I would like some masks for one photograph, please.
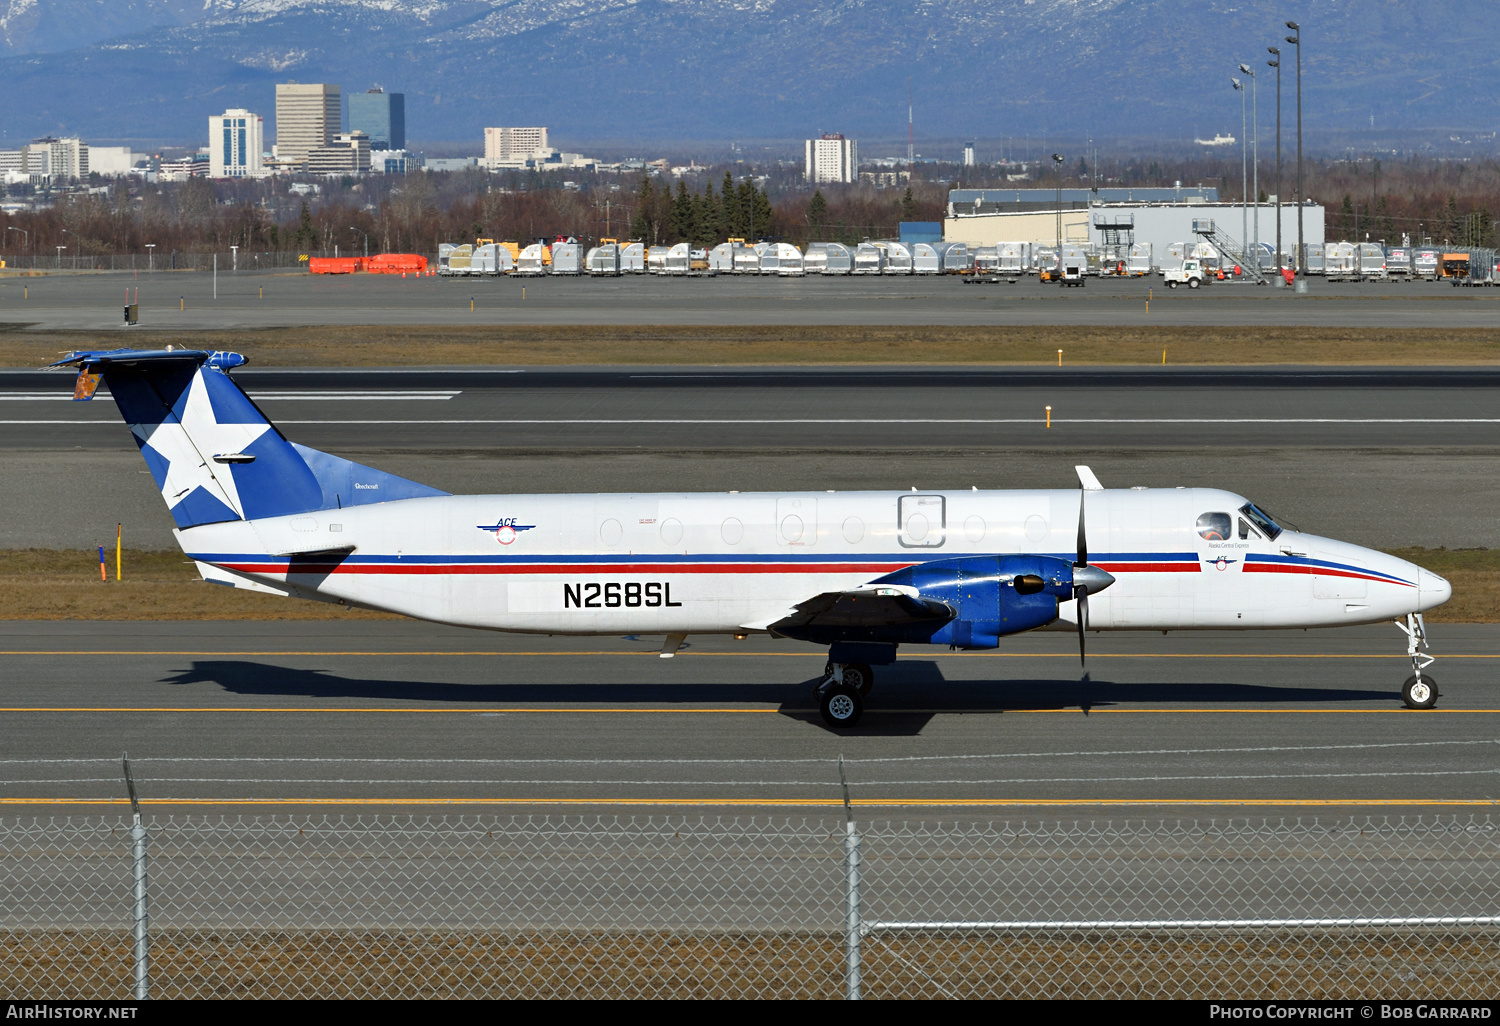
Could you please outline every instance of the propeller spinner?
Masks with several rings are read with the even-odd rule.
[[[1081,488],[1077,540],[1077,553],[1073,566],[1073,595],[1077,605],[1077,620],[1081,665],[1086,665],[1085,648],[1085,634],[1088,624],[1089,594],[1103,591],[1115,582],[1115,578],[1105,571],[1088,563],[1088,550],[1086,534],[1086,495],[1089,490],[1103,490],[1088,467],[1078,467]]]

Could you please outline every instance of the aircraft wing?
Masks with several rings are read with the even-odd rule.
[[[922,598],[913,587],[881,585],[862,587],[845,591],[821,593],[796,605],[792,612],[761,627],[774,633],[801,632],[809,628],[870,628],[895,627],[924,623],[940,624],[952,619],[955,614],[947,605]]]

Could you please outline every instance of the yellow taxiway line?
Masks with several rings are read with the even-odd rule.
[[[357,806],[651,806],[705,808],[723,807],[790,808],[843,808],[842,799],[750,798],[538,798],[508,797],[500,798],[436,798],[414,799],[390,798],[183,798],[151,799],[149,806]],[[1290,808],[1317,807],[1494,807],[1499,803],[1489,799],[1115,799],[1088,798],[1072,799],[937,799],[866,798],[850,800],[851,807],[962,808],[1039,807],[1043,808],[1112,807],[1267,807]],[[43,806],[76,805],[130,806],[129,798],[95,799],[68,798],[0,798],[0,806]]]

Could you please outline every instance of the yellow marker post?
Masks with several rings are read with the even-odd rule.
[[[99,564],[100,568],[101,582],[107,582],[107,572],[103,547],[99,545]]]
[[[185,311],[185,297],[180,296],[180,312]]]
[[[474,312],[474,300],[472,296],[471,299],[471,307],[470,305],[471,312]]]
[[[1046,427],[1050,430],[1050,424],[1052,407],[1049,405],[1045,407],[1046,413]]]
[[[522,293],[522,299],[524,300],[525,298],[526,290],[525,286],[523,286]]]
[[[116,581],[121,581],[122,561],[122,524],[117,524],[116,564]]]
[[[1164,348],[1162,352],[1162,365],[1166,365],[1166,349]]]
[[[1058,348],[1057,353],[1058,366],[1061,367],[1062,365],[1063,350]]]
[[[264,296],[263,295],[263,287],[259,287],[259,298],[263,300]]]

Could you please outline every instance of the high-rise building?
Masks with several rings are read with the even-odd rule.
[[[547,127],[486,127],[485,132],[485,166],[491,169],[524,167],[528,159],[541,158],[551,155]]]
[[[370,140],[363,132],[354,131],[349,133],[340,133],[326,146],[316,148],[308,156],[306,163],[307,171],[314,173],[365,173],[371,170]]]
[[[276,88],[276,155],[279,161],[303,162],[314,149],[327,146],[342,130],[342,103],[340,86],[335,84],[277,83]]]
[[[76,137],[58,139],[50,137],[38,138],[22,149],[24,169],[28,174],[46,176],[54,179],[87,178],[89,174],[89,162],[88,145]]]
[[[975,145],[973,141],[965,142],[963,156],[963,165],[966,167],[971,167],[975,165]]]
[[[820,139],[806,140],[805,145],[807,180],[814,183],[831,182],[854,182],[857,177],[857,142],[837,133],[823,135]]]
[[[348,125],[350,132],[362,131],[369,137],[371,149],[375,151],[405,149],[404,93],[385,93],[381,88],[374,88],[365,93],[351,93],[348,98]]]
[[[244,109],[228,109],[221,115],[209,118],[209,132],[210,176],[215,178],[259,177],[262,173],[263,135],[263,118]]]

